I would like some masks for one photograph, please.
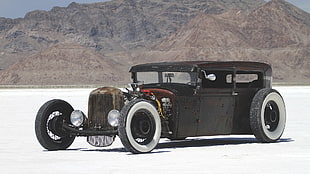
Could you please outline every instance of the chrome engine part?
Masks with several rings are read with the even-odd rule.
[[[105,147],[109,146],[114,142],[115,138],[115,136],[88,136],[87,139],[87,141],[90,145],[98,147]]]
[[[172,106],[171,99],[167,97],[168,98],[161,98],[162,106],[162,108],[164,116],[169,118],[172,114]]]

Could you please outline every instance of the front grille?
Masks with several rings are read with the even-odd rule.
[[[94,90],[90,93],[88,107],[88,126],[90,129],[111,130],[116,129],[109,125],[107,118],[108,113],[113,109],[116,109],[120,111],[124,104],[124,101],[122,93],[120,89],[109,87],[102,87],[104,88],[99,88]]]

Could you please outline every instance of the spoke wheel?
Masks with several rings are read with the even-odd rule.
[[[52,100],[45,103],[39,110],[36,117],[35,126],[35,130],[36,136],[39,142],[45,149],[50,150],[62,150],[68,148],[74,141],[75,137],[70,135],[70,132],[68,132],[62,128],[63,123],[69,122],[69,117],[73,109],[71,105],[64,101],[56,99],[57,100]]]

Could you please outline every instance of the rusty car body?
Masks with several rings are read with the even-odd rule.
[[[126,149],[133,153],[144,153],[152,151],[158,143],[160,138],[168,138],[172,140],[198,136],[242,134],[254,135],[259,142],[275,142],[280,138],[284,130],[286,120],[285,105],[280,93],[272,88],[272,67],[266,63],[233,61],[228,62],[192,61],[183,62],[166,62],[142,64],[131,67],[130,71],[133,81],[128,88],[119,89],[112,87],[104,87],[93,90],[90,94],[89,98],[88,115],[86,116],[82,111],[74,110],[70,104],[60,99],[51,100],[44,104],[37,113],[35,127],[37,138],[41,145],[48,150],[56,150],[69,148],[76,136],[86,136],[88,143],[94,146],[104,147],[112,144],[117,135]]]

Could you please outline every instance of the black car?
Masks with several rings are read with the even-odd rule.
[[[86,136],[88,143],[94,146],[103,147],[111,145],[117,135],[126,149],[134,153],[144,153],[152,151],[158,143],[160,138],[168,138],[172,140],[183,139],[187,137],[201,136],[241,134],[255,135],[259,142],[275,142],[281,137],[285,127],[286,117],[285,104],[279,92],[272,88],[272,70],[270,65],[263,63],[234,61],[228,62],[188,61],[186,62],[167,62],[143,64],[133,66],[130,70],[133,81],[128,88],[120,89],[112,87],[104,87],[93,90],[90,94],[87,117],[81,110],[74,110],[70,104],[60,99],[56,99],[46,102],[38,111],[35,123],[35,130],[38,141],[46,150],[59,150],[68,148],[77,136]]]

